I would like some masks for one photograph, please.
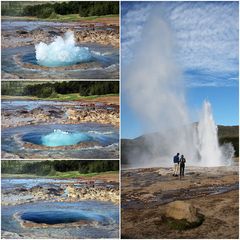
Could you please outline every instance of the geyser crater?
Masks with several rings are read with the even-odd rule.
[[[79,223],[90,224],[94,222],[103,223],[108,223],[108,222],[107,218],[101,215],[85,211],[81,211],[61,210],[52,210],[48,211],[33,211],[25,212],[20,214],[20,220],[25,221],[31,222],[34,224],[45,224],[49,225],[62,224],[76,223],[77,222]],[[33,227],[32,223],[30,226]]]

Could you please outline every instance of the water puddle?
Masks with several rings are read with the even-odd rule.
[[[215,195],[225,193],[234,190],[238,190],[239,188],[239,183],[234,183],[236,184],[210,186],[193,188],[181,189],[165,191],[159,193],[155,193],[153,198],[151,198],[146,201],[141,200],[141,194],[136,194],[133,196],[122,196],[122,208],[128,209],[129,208],[136,209],[147,208],[151,208],[158,205],[165,204],[178,200],[186,200],[194,198],[201,197],[209,195]]]

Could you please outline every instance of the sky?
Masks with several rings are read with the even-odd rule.
[[[141,40],[142,30],[145,23],[152,11],[158,9],[160,17],[166,21],[170,27],[174,40],[174,55],[183,75],[186,101],[192,123],[198,120],[198,113],[201,109],[202,103],[206,99],[211,103],[215,122],[219,125],[238,125],[238,92],[239,60],[238,55],[239,51],[238,4],[237,2],[122,2],[121,15],[121,61],[122,65],[121,70],[123,76],[128,70],[129,65],[134,57],[134,47]],[[121,138],[135,138],[145,133],[144,127],[140,119],[131,107],[127,97],[128,93],[125,88],[126,80],[122,77],[121,81],[122,88],[121,117]]]

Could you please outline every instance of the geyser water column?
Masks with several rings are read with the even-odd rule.
[[[92,57],[91,53],[88,47],[79,47],[75,45],[74,34],[72,31],[69,31],[65,33],[64,37],[59,36],[55,38],[55,39],[52,43],[48,44],[41,42],[35,46],[37,63],[42,66],[50,67],[54,67],[67,66],[79,63],[91,61]]]
[[[189,123],[187,110],[185,102],[183,78],[180,69],[174,59],[174,51],[173,37],[169,26],[159,15],[159,8],[152,11],[145,25],[142,32],[141,41],[137,43],[133,53],[133,59],[131,63],[122,67],[123,77],[123,86],[128,94],[128,101],[131,106],[138,114],[145,127],[147,132],[157,132],[166,139],[166,150],[163,157],[164,161],[169,162],[175,152],[182,152],[189,156],[192,152],[191,144],[191,133],[188,128],[185,128]],[[160,139],[153,141],[149,140],[149,147],[152,153],[156,153],[156,157],[160,155],[159,149]],[[153,163],[155,160],[155,165],[164,164],[162,160],[147,156],[143,156],[147,159],[140,160],[147,166],[154,165]],[[167,130],[174,130],[174,133],[171,133]]]
[[[208,101],[204,101],[202,110],[199,122],[196,128],[195,127],[196,132],[194,135],[194,143],[196,148],[196,152],[198,156],[196,156],[196,158],[198,157],[200,161],[199,163],[205,166],[216,166],[223,165],[223,155],[219,146],[218,139],[217,131],[217,127],[214,121],[211,109],[211,105]]]

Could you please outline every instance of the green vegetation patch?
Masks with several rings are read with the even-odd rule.
[[[194,222],[189,222],[185,219],[178,220],[176,219],[164,217],[163,218],[164,223],[165,223],[172,229],[183,231],[190,229],[196,228],[196,227],[200,226],[203,222],[205,218],[204,219],[204,215],[200,214],[198,216],[198,221]]]
[[[78,20],[84,17],[90,17],[89,19],[97,18],[95,17],[105,15],[107,16],[110,15],[119,15],[119,2],[115,1],[71,1],[67,2],[65,1],[59,2],[55,1],[55,2],[51,1],[47,2],[39,1],[31,2],[33,1],[6,1],[2,3],[1,12],[2,16],[26,16],[37,17],[38,19],[42,19],[73,20]],[[63,16],[69,16],[65,18]]]
[[[49,174],[48,177],[55,178],[73,178],[84,177],[88,177],[101,176],[109,174],[118,174],[118,171],[103,172],[99,173],[95,172],[96,173],[88,173],[84,174],[80,173],[77,171],[70,171],[68,172],[55,172],[55,174]]]
[[[32,161],[10,160],[1,160],[1,166],[2,174],[23,174],[41,176],[61,177],[62,178],[84,176],[94,176],[94,174],[103,173],[101,172],[118,171],[119,169],[119,165],[118,161],[106,160],[98,160],[94,161],[88,160],[63,160],[47,161],[49,160],[43,161]]]
[[[49,98],[47,99],[64,100],[78,100],[82,97],[86,97],[88,96],[93,98],[97,97],[101,95],[112,94],[119,94],[119,82],[115,81],[99,81],[95,82],[87,81],[71,81],[67,82],[63,81],[55,82],[43,82],[34,84],[34,82],[19,82],[8,81],[6,82],[2,82],[1,87],[1,91],[2,95],[23,96],[29,96],[36,97],[44,99]]]
[[[92,177],[105,176],[109,174],[117,174],[118,176],[119,172],[118,171],[114,171],[95,173],[88,173],[84,174],[80,173],[77,171],[71,171],[67,172],[59,172],[51,173],[47,175],[43,176],[40,177],[43,178],[60,178],[58,179],[67,178],[78,178],[82,177],[87,178],[87,177],[91,178]],[[39,175],[35,174],[6,174],[6,173],[1,175],[2,178],[39,178]]]

